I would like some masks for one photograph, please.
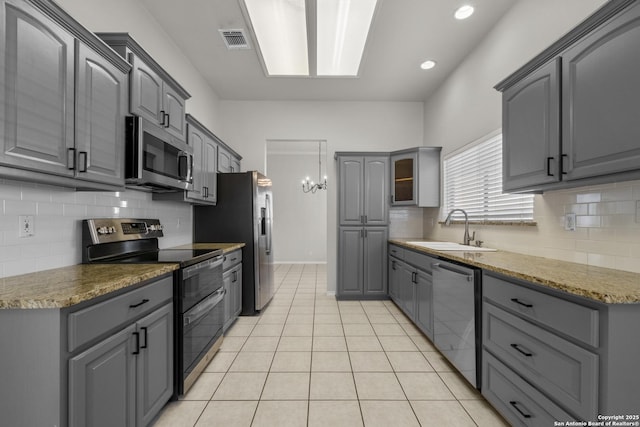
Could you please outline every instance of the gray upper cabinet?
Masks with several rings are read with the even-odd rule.
[[[560,117],[559,113],[560,103],[560,59],[554,59],[503,92],[502,101],[503,127],[503,190],[508,191],[556,182],[560,180]]]
[[[131,113],[144,117],[161,126],[178,139],[184,141],[186,136],[185,109],[185,100],[182,95],[169,84],[162,80],[158,73],[135,54],[131,54],[132,69],[130,107]]]
[[[174,137],[181,141],[186,141],[186,134],[185,103],[190,97],[189,93],[173,78],[127,33],[96,33],[102,39],[131,64],[130,89],[130,103],[129,108],[131,113],[145,118],[163,128]]]
[[[242,157],[225,144],[219,141],[218,156],[218,164],[217,168],[218,172],[223,173],[231,173],[240,172],[241,161]]]
[[[340,225],[388,225],[389,178],[389,157],[377,155],[365,156],[345,156],[339,155],[339,219]]]
[[[593,32],[562,54],[563,84],[563,152],[566,157],[565,168],[566,175],[564,179],[572,180],[640,169],[640,121],[637,116],[640,109],[640,86],[637,79],[640,74],[640,57],[637,50],[640,45],[640,3]]]
[[[1,0],[0,23],[2,34],[0,41],[0,84],[5,91],[0,107],[0,133],[3,137],[3,149],[0,155],[0,175],[15,178],[86,189],[118,189],[124,186],[124,166],[123,162],[125,98],[127,87],[126,74],[130,67],[94,35],[74,21],[53,3],[41,0],[21,1]]]
[[[640,65],[636,47],[640,44],[640,4],[631,0],[609,1],[590,17],[527,64],[496,86],[503,94],[503,154],[504,176],[503,188],[508,191],[542,191],[634,179],[640,178],[640,125],[636,112],[640,110],[640,87],[637,83]]]
[[[3,164],[73,177],[74,120],[74,37],[35,7],[22,1],[7,0],[2,2],[2,30],[0,64],[0,81],[4,90],[4,95],[0,104],[2,133],[4,145],[0,160]]]
[[[77,177],[81,179],[99,180],[121,186],[124,179],[124,152],[126,103],[128,86],[125,74],[110,63],[103,60],[98,54],[83,43],[77,41],[76,116],[76,149],[78,153]]]
[[[187,144],[192,147],[194,151],[193,168],[193,189],[179,192],[153,193],[153,200],[169,200],[182,201],[199,205],[215,205],[217,200],[217,159],[218,147],[220,142],[218,138],[202,124],[191,115],[187,114],[185,119],[187,124]]]
[[[440,155],[441,147],[418,147],[412,149],[404,150],[391,153],[391,202],[393,206],[411,205],[421,207],[438,207],[440,203]]]

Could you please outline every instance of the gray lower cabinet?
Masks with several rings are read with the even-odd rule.
[[[223,266],[223,285],[225,290],[224,305],[224,322],[223,331],[227,331],[233,324],[240,314],[242,310],[242,254],[241,249],[225,254]]]
[[[127,74],[130,66],[87,30],[74,21],[53,3],[41,0],[2,0],[0,14],[0,84],[4,89],[3,101],[0,106],[0,132],[3,142],[0,158],[0,175],[14,178],[88,189],[112,189],[124,187],[124,117],[126,112]]]
[[[339,236],[338,283],[336,297],[341,298],[386,298],[388,294],[387,285],[387,249],[388,227],[339,227]]]
[[[173,275],[166,276],[133,286],[134,290],[123,290],[61,309],[0,309],[0,341],[4,343],[15,342],[19,345],[4,346],[0,354],[0,365],[6,367],[0,371],[0,411],[3,425],[20,427],[45,426],[148,426],[173,394]],[[38,402],[36,411],[29,402]]]
[[[147,426],[173,394],[173,304],[169,303],[121,331],[97,344],[69,361],[69,426]]]
[[[640,321],[640,312],[636,304],[604,304],[552,290],[524,281],[485,271],[483,275],[483,354],[482,359],[483,395],[511,424],[519,426],[548,426],[551,420],[597,421],[598,414],[637,414],[640,392],[635,385],[640,382],[640,374],[637,369],[637,356],[640,352],[640,343],[628,337],[636,334],[634,329]]]
[[[416,325],[426,336],[433,339],[433,300],[432,263],[435,259],[426,255],[418,254],[409,250],[402,249],[394,245],[389,245],[390,254],[395,250],[404,260],[390,255],[389,280],[389,295],[399,307]]]
[[[640,110],[640,88],[637,82],[640,66],[636,47],[640,42],[640,4],[633,1],[621,0],[608,2],[582,23],[527,64],[496,86],[503,94],[503,155],[504,189],[510,191],[540,191],[634,179],[640,178],[640,123],[635,112]]]

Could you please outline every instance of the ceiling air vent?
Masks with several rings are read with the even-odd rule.
[[[250,49],[247,37],[245,35],[243,29],[219,29],[220,34],[224,40],[226,46],[228,50],[245,49]]]

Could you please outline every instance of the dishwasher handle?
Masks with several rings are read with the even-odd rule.
[[[444,265],[440,263],[433,263],[431,267],[435,270],[441,269],[452,273],[464,276],[466,276],[467,281],[473,281],[474,277],[473,274],[462,270],[459,270],[455,268],[448,265]]]

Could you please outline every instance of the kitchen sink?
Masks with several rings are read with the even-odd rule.
[[[496,249],[481,247],[463,245],[458,243],[450,242],[407,241],[407,244],[423,247],[429,249],[440,251],[453,251],[476,252],[491,252],[496,251]]]

